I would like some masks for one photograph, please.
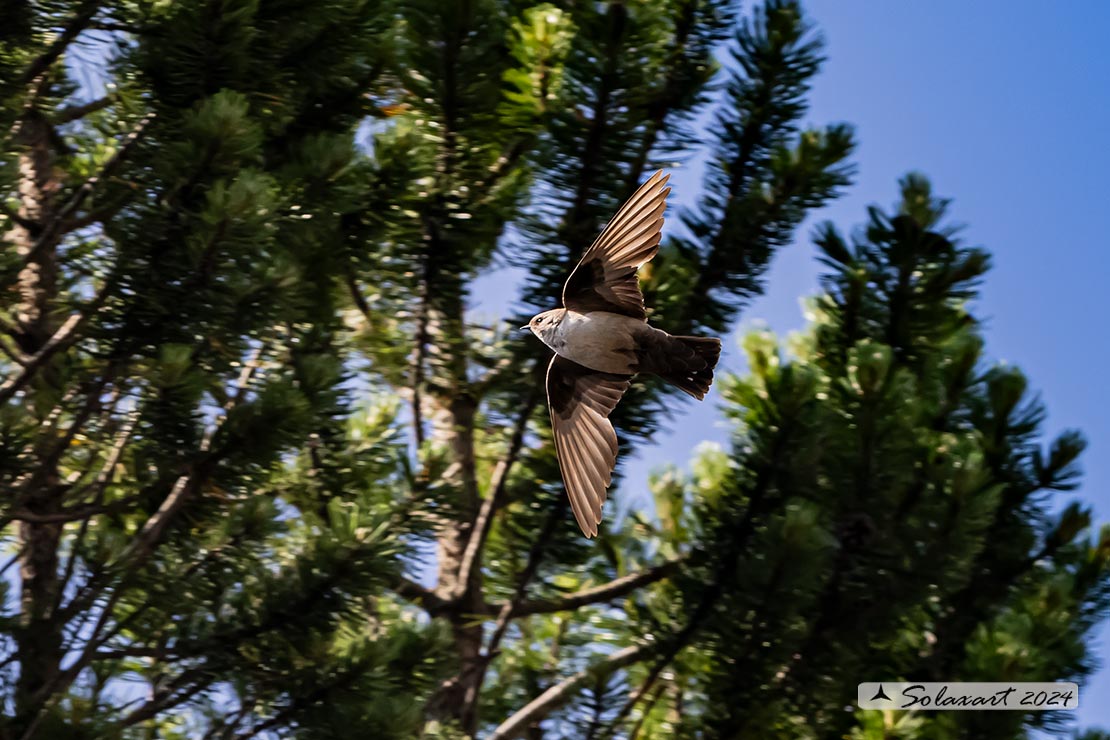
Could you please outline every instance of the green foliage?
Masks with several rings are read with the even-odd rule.
[[[727,327],[739,307],[760,290],[760,277],[775,249],[787,243],[806,212],[837,196],[848,183],[853,169],[846,161],[854,145],[851,129],[839,123],[822,130],[800,130],[800,120],[807,111],[805,96],[821,61],[821,43],[794,2],[769,2],[738,27],[732,49],[732,71],[726,89],[729,104],[722,109],[716,122],[721,165],[711,170],[696,211],[682,214],[682,221],[694,238],[677,238],[652,268],[647,287],[651,305],[660,300],[657,323],[682,334],[697,326],[716,333]],[[656,280],[693,282],[687,300],[669,305],[664,296],[651,295]]]
[[[558,100],[564,71],[564,63],[573,35],[569,14],[549,3],[526,9],[520,18],[514,21],[509,36],[509,51],[517,64],[504,70],[503,79],[506,89],[499,109],[506,125],[526,130],[542,120],[551,105]]]
[[[786,357],[773,336],[753,333],[745,340],[751,375],[727,379],[723,391],[738,425],[731,460],[707,452],[685,494],[693,502],[687,524],[703,533],[704,564],[680,581],[694,631],[677,632],[705,656],[711,671],[687,675],[697,698],[684,702],[688,731],[723,737],[813,737],[848,734],[854,737],[1019,737],[1025,723],[1055,725],[1052,715],[1009,715],[1002,720],[971,713],[909,715],[843,711],[862,677],[915,680],[1075,680],[1092,669],[1084,644],[1093,614],[1106,614],[1110,574],[1105,567],[1110,529],[1089,539],[1090,513],[1075,501],[1052,519],[1053,501],[1039,493],[1072,488],[1082,437],[1067,431],[1042,452],[1038,440],[1043,410],[1029,395],[1025,378],[1013,368],[985,365],[977,319],[966,309],[988,260],[982,250],[962,248],[941,220],[946,203],[931,196],[927,181],[915,174],[903,181],[901,202],[894,216],[871,208],[869,224],[850,249],[828,224],[816,232],[827,268],[823,295],[812,303],[814,322]]]

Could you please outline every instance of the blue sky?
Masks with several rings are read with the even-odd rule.
[[[1110,52],[1104,33],[1110,25],[1110,2],[1041,3],[989,0],[912,2],[813,0],[806,8],[826,40],[828,60],[814,86],[809,123],[848,121],[856,127],[858,177],[848,194],[821,212],[815,220],[831,219],[845,230],[861,222],[868,204],[890,205],[897,199],[897,179],[912,169],[929,175],[938,194],[955,199],[950,214],[965,226],[964,240],[992,251],[995,266],[984,284],[976,312],[987,318],[987,351],[992,358],[1021,366],[1047,406],[1049,434],[1071,427],[1083,430],[1091,443],[1084,458],[1085,480],[1077,496],[1093,504],[1098,522],[1110,522],[1110,394],[1103,376],[1110,364],[1106,325],[1110,317],[1110,243],[1106,221],[1110,215]],[[744,313],[739,333],[762,324],[783,335],[804,325],[798,297],[816,293],[818,268],[809,236],[813,220],[799,232],[796,244],[778,253],[768,276],[767,292]],[[633,499],[646,489],[647,474],[661,459],[684,463],[702,439],[726,439],[719,412],[710,404],[688,404],[655,446],[627,465],[622,487]],[[1081,695],[1080,724],[1110,727],[1110,703],[1092,699],[1110,696],[1110,670],[1103,669]],[[676,202],[688,203],[697,190],[697,166],[674,176]],[[727,342],[726,368],[742,372],[743,364],[734,339]],[[1110,629],[1103,629],[1097,649],[1103,663],[1110,664]]]

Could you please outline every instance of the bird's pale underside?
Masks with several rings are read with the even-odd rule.
[[[534,316],[527,327],[555,352],[547,374],[547,393],[557,455],[572,511],[585,536],[595,537],[618,451],[617,437],[609,417],[637,373],[656,374],[697,399],[703,398],[711,383],[721,344],[716,338],[674,336],[649,326],[636,270],[657,255],[666,203],[668,176],[655,172],[625,203],[582,258],[564,285],[563,306]]]

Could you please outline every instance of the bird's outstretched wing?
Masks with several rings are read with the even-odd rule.
[[[616,434],[608,417],[630,385],[630,376],[597,372],[556,354],[552,360],[547,373],[547,393],[554,438],[559,464],[573,513],[584,534],[589,538],[597,535],[602,507],[615,465],[618,447]]]
[[[564,286],[563,307],[577,312],[604,311],[626,315],[638,319],[646,319],[643,297],[639,289],[636,274],[637,269],[656,255],[661,237],[666,198],[670,191],[666,184],[669,177],[659,170],[642,185],[621,208],[583,256]]]

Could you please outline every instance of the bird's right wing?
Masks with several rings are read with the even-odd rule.
[[[671,190],[666,185],[669,176],[658,170],[630,197],[583,256],[564,286],[563,307],[577,312],[604,311],[626,315],[638,319],[646,319],[646,312],[636,273],[638,268],[656,255],[660,241],[667,196]]]
[[[618,447],[616,434],[608,417],[630,385],[630,376],[598,372],[557,355],[552,359],[547,376],[547,392],[554,439],[560,468],[574,516],[586,537],[596,536],[601,518],[601,511],[616,461]]]

